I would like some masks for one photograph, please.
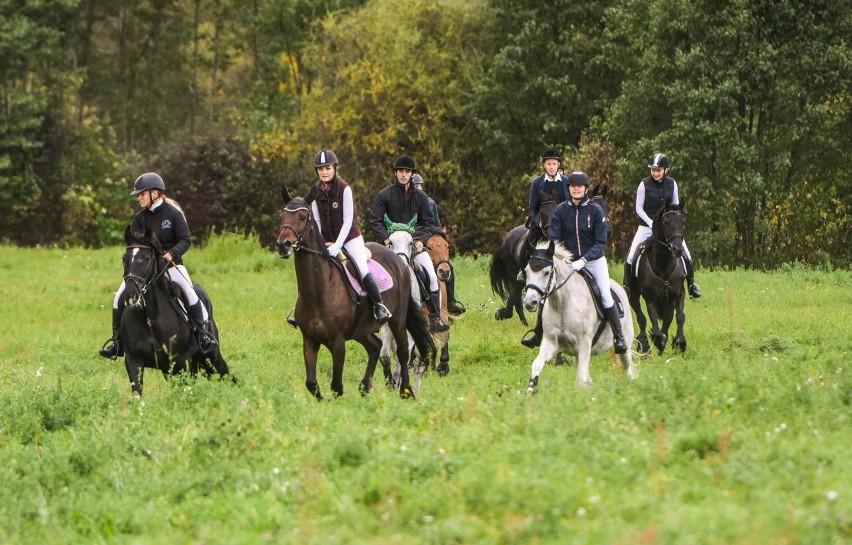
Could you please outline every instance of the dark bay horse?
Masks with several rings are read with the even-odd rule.
[[[363,393],[370,392],[382,342],[376,334],[380,327],[372,312],[372,304],[367,297],[358,297],[346,277],[339,261],[330,257],[309,207],[303,198],[292,197],[286,187],[281,187],[285,208],[280,214],[281,228],[276,244],[280,257],[287,258],[294,254],[298,293],[295,309],[295,317],[303,336],[303,354],[306,371],[306,388],[318,399],[323,399],[316,377],[317,357],[320,346],[325,346],[332,354],[332,374],[331,389],[338,396],[343,395],[343,372],[347,340],[355,340],[365,347],[368,355],[367,367],[359,388]],[[412,299],[409,267],[394,253],[380,244],[368,242],[367,247],[372,254],[372,259],[382,266],[392,279],[392,287],[382,293],[383,301],[393,316],[387,323],[396,342],[398,360],[401,364],[399,391],[402,398],[415,397],[408,371],[409,358],[407,336],[409,332],[422,356],[431,358],[435,352],[426,318]],[[385,369],[385,379],[389,379],[391,369]]]
[[[637,277],[638,290],[634,289],[629,290],[630,305],[636,315],[640,333],[637,339],[642,353],[648,353],[650,349],[646,332],[646,318],[642,311],[640,296],[645,301],[651,326],[651,336],[653,342],[661,355],[665,348],[672,319],[676,314],[677,330],[672,342],[673,349],[682,352],[686,350],[687,344],[683,331],[685,319],[684,309],[685,293],[684,282],[686,275],[685,265],[682,258],[686,223],[682,205],[674,206],[668,203],[653,220],[651,237],[637,248],[632,271]]]
[[[135,394],[142,395],[144,367],[160,370],[166,377],[188,371],[192,377],[200,370],[208,376],[215,372],[223,378],[229,374],[229,369],[217,345],[214,352],[208,356],[202,354],[195,335],[186,318],[186,312],[177,301],[180,289],[172,285],[165,273],[168,263],[164,260],[157,236],[146,228],[145,232],[132,232],[129,226],[125,229],[126,248],[123,258],[125,288],[122,300],[123,310],[118,334],[125,348],[125,364],[132,390]],[[218,330],[213,317],[213,309],[208,295],[200,285],[194,284],[195,291],[208,311],[213,334],[218,338]]]
[[[522,246],[525,242],[528,230],[524,225],[519,225],[510,230],[500,245],[492,255],[489,272],[492,291],[504,301],[505,305],[496,311],[495,317],[498,321],[511,318],[515,312],[522,323],[528,325],[523,309],[522,294],[524,283],[517,278],[526,263],[521,263]],[[588,192],[589,198],[600,205],[606,214],[608,210],[608,205],[605,198],[608,191],[606,186],[594,186]],[[546,233],[550,218],[558,203],[554,201],[542,202],[540,213],[544,224],[541,229]],[[611,224],[609,227],[611,235]]]

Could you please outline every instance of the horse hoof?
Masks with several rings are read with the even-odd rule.
[[[437,372],[439,376],[443,377],[448,375],[450,371],[449,365],[445,363],[442,363],[437,366]]]
[[[400,396],[401,398],[406,400],[411,399],[416,399],[413,390],[409,385],[408,387],[404,387],[400,389]]]

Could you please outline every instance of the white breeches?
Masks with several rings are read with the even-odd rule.
[[[593,275],[601,295],[601,301],[603,308],[609,308],[614,305],[614,301],[612,297],[609,273],[606,257],[602,257],[589,262],[585,266]]]
[[[425,268],[429,276],[429,282],[430,284],[429,289],[431,293],[439,290],[439,286],[437,276],[431,259],[427,251],[423,251],[415,256],[415,260]]]
[[[635,253],[639,245],[640,245],[652,236],[652,229],[643,225],[638,227],[627,256],[627,263],[633,264]],[[691,261],[691,257],[685,239],[683,242],[683,253],[687,260]]]
[[[352,260],[355,264],[359,272],[362,279],[370,272],[367,263],[367,254],[363,237],[359,235],[345,243],[344,247]]]

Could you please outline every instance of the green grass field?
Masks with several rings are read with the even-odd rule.
[[[488,283],[488,259],[455,259],[458,297],[469,310],[452,328],[450,376],[427,375],[416,401],[403,401],[380,384],[365,398],[357,393],[366,355],[360,345],[349,343],[344,396],[321,404],[305,390],[300,334],[283,323],[296,298],[294,264],[239,237],[223,236],[187,254],[188,269],[212,296],[224,352],[240,385],[204,380],[168,380],[148,370],[143,399],[132,401],[124,365],[97,357],[97,350],[108,336],[112,295],[120,281],[122,248],[82,250],[0,248],[0,543],[283,544],[839,544],[852,542],[852,371],[849,366],[852,313],[852,273],[791,267],[771,273],[748,271],[698,271],[704,298],[687,302],[687,353],[654,355],[638,362],[639,378],[631,383],[605,354],[592,358],[593,389],[576,389],[574,366],[546,366],[537,396],[525,394],[533,352],[517,343],[526,329],[516,320],[497,322],[492,318],[497,305]],[[321,351],[319,385],[329,395],[330,356]]]

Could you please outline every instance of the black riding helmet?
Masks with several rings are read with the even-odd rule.
[[[557,150],[553,149],[547,149],[542,155],[542,162],[548,159],[554,159],[558,160],[561,166],[562,160],[561,154]]]
[[[134,182],[134,191],[131,192],[130,196],[135,196],[145,191],[156,189],[161,192],[165,192],[165,186],[163,180],[158,174],[151,172],[140,175]]]
[[[590,181],[588,175],[581,171],[575,171],[570,173],[567,177],[567,185],[577,185],[590,186]]]
[[[669,162],[668,157],[661,153],[658,153],[653,156],[649,162],[648,167],[651,168],[658,168],[667,169],[669,166]]]
[[[417,170],[415,160],[411,157],[407,155],[401,155],[394,161],[393,166],[393,170],[405,169],[410,170],[414,172]]]
[[[336,155],[332,150],[328,149],[324,149],[317,153],[314,159],[314,169],[321,167],[330,165],[336,168],[338,167],[338,159]]]

